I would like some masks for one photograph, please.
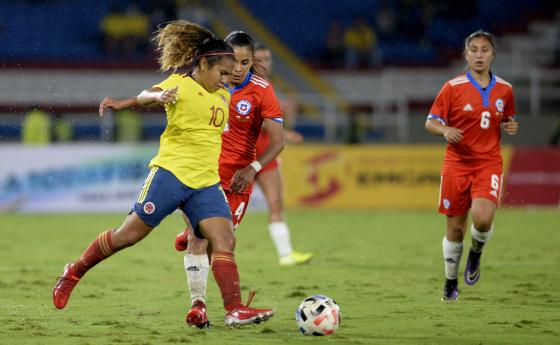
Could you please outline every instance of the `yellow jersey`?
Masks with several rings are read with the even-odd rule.
[[[182,183],[191,188],[197,189],[213,185],[220,181],[218,170],[218,161],[221,149],[222,133],[228,121],[230,93],[225,89],[220,89],[212,94],[189,76],[181,74],[172,74],[165,80],[154,86],[164,90],[178,87],[176,104],[165,104],[167,120],[167,125],[160,139],[160,146],[157,156],[153,158],[149,164],[150,168],[156,166],[164,168],[174,174]]]

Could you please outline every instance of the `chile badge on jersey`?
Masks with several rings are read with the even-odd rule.
[[[256,143],[259,136],[264,119],[269,118],[277,122],[283,122],[282,113],[272,85],[266,80],[249,72],[244,81],[239,85],[230,90],[231,97],[230,106],[230,116],[222,137],[222,147],[219,162],[219,169],[222,187],[228,191],[231,179],[237,170],[244,168],[256,159]],[[251,194],[252,185],[249,185],[243,193]]]
[[[492,74],[487,88],[482,88],[468,72],[445,83],[432,105],[428,119],[434,119],[450,127],[461,129],[463,137],[459,144],[448,144],[442,170],[442,175],[463,175],[471,173],[485,166],[492,165],[500,166],[501,171],[502,159],[500,146],[501,134],[501,123],[515,117],[515,108],[512,87],[510,83]]]

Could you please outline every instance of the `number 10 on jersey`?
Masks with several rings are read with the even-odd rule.
[[[212,113],[211,118],[208,124],[216,127],[221,127],[223,123],[225,118],[225,114],[224,110],[220,107],[218,107],[212,106],[210,109]]]

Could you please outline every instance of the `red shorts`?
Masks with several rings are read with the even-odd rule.
[[[257,141],[256,146],[256,151],[257,159],[263,154],[269,145],[270,143],[270,139],[267,132],[263,129],[260,134]],[[270,170],[278,168],[279,164],[278,157],[271,162],[265,166],[263,166],[263,167],[259,173]]]
[[[471,207],[472,200],[475,198],[484,198],[492,201],[498,206],[502,188],[502,171],[500,167],[488,167],[471,174],[459,176],[442,175],[441,179],[439,201],[439,213],[451,216],[456,216],[465,215]]]
[[[234,226],[235,230],[243,218],[248,206],[250,198],[250,194],[246,194],[234,193],[228,191],[224,191],[228,200],[229,206],[231,211],[232,219]]]

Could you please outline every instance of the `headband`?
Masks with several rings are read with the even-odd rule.
[[[234,54],[230,52],[216,52],[212,53],[208,53],[200,55],[199,57],[216,56],[233,56]]]

